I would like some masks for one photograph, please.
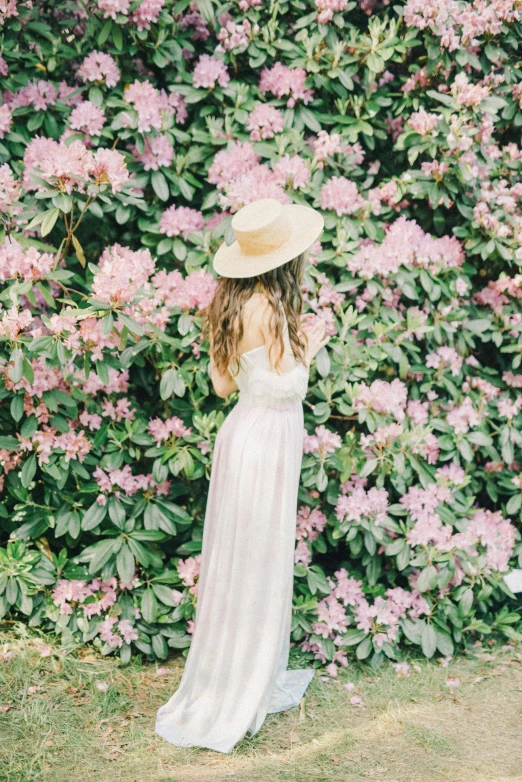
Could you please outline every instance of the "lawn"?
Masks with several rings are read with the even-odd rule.
[[[58,646],[29,633],[22,624],[0,625],[0,781],[19,782],[218,782],[234,779],[240,782],[344,782],[373,779],[383,782],[522,782],[522,651],[518,645],[478,645],[461,657],[440,661],[410,660],[410,673],[404,677],[389,663],[377,670],[353,663],[335,679],[323,681],[318,671],[300,708],[268,716],[259,734],[238,744],[230,756],[197,748],[185,749],[172,746],[153,734],[155,711],[178,686],[184,659],[176,656],[161,666],[136,662],[122,668],[116,659],[102,658],[88,649],[62,655]],[[362,703],[350,702],[355,695]]]

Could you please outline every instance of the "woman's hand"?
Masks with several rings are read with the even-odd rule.
[[[307,341],[307,345],[305,349],[305,360],[308,368],[312,360],[323,346],[327,344],[331,337],[326,334],[326,325],[323,320],[318,319],[313,322],[310,320],[317,317],[311,313],[307,313],[301,317],[301,328],[305,335],[305,341]]]

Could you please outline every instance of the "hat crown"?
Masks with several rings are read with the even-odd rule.
[[[290,237],[292,230],[291,224],[285,215],[282,205],[277,199],[265,198],[246,205],[237,212],[232,219],[231,224],[236,239],[243,252],[250,255],[255,255],[270,252],[282,246]]]

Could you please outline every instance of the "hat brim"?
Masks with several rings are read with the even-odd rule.
[[[216,252],[213,262],[214,268],[219,275],[232,278],[246,278],[259,275],[278,267],[295,258],[311,246],[319,237],[324,227],[324,218],[318,211],[310,207],[296,204],[286,204],[282,206],[284,215],[290,220],[292,228],[290,236],[279,248],[263,254],[247,254],[241,248],[237,240],[230,245],[223,243]]]

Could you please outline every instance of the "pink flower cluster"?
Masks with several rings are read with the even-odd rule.
[[[185,100],[178,93],[172,92],[168,96],[164,89],[158,90],[148,81],[135,80],[132,84],[127,87],[124,92],[124,101],[133,107],[137,115],[137,130],[141,133],[148,133],[154,130],[161,131],[164,127],[164,121],[171,117],[176,117],[177,122],[182,123],[187,117]],[[123,113],[122,120],[124,126],[130,126],[131,122],[130,118]]]
[[[207,176],[209,182],[216,185],[219,190],[224,190],[226,186],[253,169],[258,165],[259,157],[257,156],[251,143],[234,141],[228,148],[220,151],[216,154],[210,167]]]
[[[482,414],[475,410],[471,398],[467,396],[459,406],[451,401],[449,411],[446,417],[446,421],[453,429],[456,434],[462,434],[467,433],[470,427],[473,428],[480,425],[483,418]]]
[[[97,0],[99,10],[104,11],[103,18],[111,18],[115,21],[117,14],[121,14],[126,15],[128,12],[130,4],[130,0]]]
[[[419,111],[412,113],[406,123],[415,131],[421,135],[424,136],[428,135],[437,125],[440,119],[442,119],[442,115],[433,114],[425,111],[424,107],[421,107]]]
[[[177,568],[178,574],[181,579],[184,586],[189,587],[189,592],[195,596],[198,594],[198,584],[196,580],[200,573],[201,559],[201,553],[193,557],[189,557],[184,560],[180,558],[177,563]]]
[[[6,19],[13,17],[20,15],[19,14],[17,6],[18,4],[18,0],[1,0],[0,7],[0,25],[4,25]]]
[[[277,61],[270,69],[266,67],[262,71],[259,83],[259,91],[263,94],[270,92],[278,98],[288,95],[287,107],[293,108],[298,100],[302,100],[305,105],[313,100],[313,90],[305,88],[306,72],[301,67],[290,68]]]
[[[460,0],[408,0],[404,9],[404,19],[407,25],[429,30],[440,39],[440,46],[453,52],[461,47],[479,47],[479,37],[488,34],[494,36],[500,34],[503,23],[510,23],[520,18],[519,3],[515,0],[473,0],[473,2],[464,2]]]
[[[163,212],[160,219],[159,226],[161,233],[165,234],[169,237],[177,236],[182,234],[185,241],[190,233],[204,229],[205,223],[202,213],[199,211],[185,206],[177,207],[173,205]]]
[[[179,417],[174,416],[164,421],[159,418],[151,419],[148,425],[147,430],[151,435],[158,446],[174,438],[184,437],[192,433],[192,427],[187,427]]]
[[[165,0],[143,0],[140,4],[130,15],[129,20],[136,25],[138,30],[149,30],[151,25],[157,22],[160,13],[165,4]]]
[[[233,213],[245,205],[261,198],[274,198],[283,203],[289,203],[289,197],[277,182],[274,174],[266,164],[261,164],[253,168],[225,187],[226,195],[220,195],[221,206]]]
[[[400,587],[386,589],[385,597],[377,595],[372,606],[365,596],[362,588],[363,582],[349,575],[345,568],[340,568],[333,577],[327,576],[332,592],[317,603],[317,621],[312,623],[313,633],[325,639],[330,638],[336,647],[343,644],[342,636],[350,624],[370,635],[377,646],[396,640],[400,628],[399,619],[408,617],[414,619],[430,611],[429,605],[424,597],[415,589],[409,592]],[[337,676],[338,665],[346,667],[348,662],[345,650],[339,648],[334,654],[332,662],[325,668],[332,677]],[[310,642],[308,633],[306,639],[300,645],[303,651],[313,652],[315,658],[326,664],[327,659],[324,653],[320,642]]]
[[[198,309],[203,309],[210,303],[215,291],[217,282],[210,272],[201,269],[190,273],[184,277],[177,269],[168,273],[163,270],[157,273],[152,279],[152,285],[156,290],[154,299],[156,303],[164,303],[169,310],[179,308],[183,310]]]
[[[296,537],[297,540],[305,539],[312,541],[316,539],[323,530],[327,522],[327,516],[318,508],[312,508],[303,505],[299,508],[297,516]]]
[[[348,4],[348,0],[315,0],[316,7],[319,12],[317,18],[318,24],[327,24],[332,20],[334,13],[339,13],[345,10]]]
[[[0,108],[0,138],[3,138],[9,131],[11,127],[12,123],[12,115],[10,107],[6,104],[3,104]]]
[[[117,579],[113,577],[107,581],[103,581],[97,578],[88,583],[82,580],[72,580],[60,579],[55,586],[52,596],[55,605],[60,607],[60,614],[71,615],[76,606],[71,604],[81,604],[86,617],[90,618],[94,615],[99,615],[117,602]],[[97,598],[92,601],[84,602],[92,597]]]
[[[75,187],[81,192],[85,190],[87,183],[92,182],[97,185],[110,184],[113,193],[118,192],[129,177],[123,156],[116,150],[99,148],[93,154],[79,139],[67,145],[64,141],[57,142],[52,139],[37,136],[30,141],[25,150],[24,159],[25,170],[23,183],[26,190],[39,190],[54,189],[70,194]],[[40,181],[45,180],[46,186]]]
[[[37,455],[39,465],[48,463],[53,452],[58,451],[64,451],[64,459],[67,464],[71,460],[76,460],[83,462],[85,458],[92,448],[92,443],[85,437],[85,433],[81,431],[77,433],[72,429],[65,433],[58,434],[54,428],[49,426],[44,426],[42,430],[35,432],[30,439],[26,438],[20,438],[20,447],[22,451],[34,451]]]
[[[356,486],[349,494],[340,494],[335,505],[336,516],[339,521],[348,521],[359,522],[361,518],[373,520],[376,526],[383,524],[387,520],[388,497],[388,492],[384,489],[370,488],[368,492],[361,486]]]
[[[200,57],[194,69],[193,80],[193,86],[197,88],[214,89],[218,83],[223,88],[228,85],[230,78],[226,65],[220,60],[207,54],[202,54]]]
[[[85,82],[105,82],[108,87],[115,87],[120,78],[120,72],[116,63],[112,56],[108,54],[94,50],[83,61],[78,71],[78,76]]]
[[[281,133],[284,128],[284,119],[282,114],[279,110],[268,104],[260,104],[250,113],[247,125],[247,130],[250,130],[250,138],[255,141],[259,141],[265,139],[273,138],[276,133]]]
[[[274,179],[275,183],[280,186],[292,189],[304,189],[310,180],[311,173],[304,159],[297,155],[292,157],[286,154],[273,166]]]
[[[72,129],[84,132],[86,134],[97,136],[99,135],[106,121],[105,115],[103,109],[95,105],[89,101],[81,101],[73,110],[69,119],[69,124]]]
[[[425,268],[435,274],[442,269],[462,266],[464,259],[462,244],[453,236],[433,237],[430,233],[425,233],[415,220],[408,220],[404,217],[399,217],[387,230],[383,242],[379,245],[372,243],[360,248],[348,261],[348,268],[354,274],[359,273],[364,279],[370,279],[376,275],[384,277],[397,272],[401,266],[410,265]]]
[[[174,154],[174,149],[168,137],[164,134],[159,134],[151,138],[145,136],[144,143],[144,150],[140,154],[135,146],[131,148],[135,159],[143,165],[145,171],[153,170],[157,170],[161,167],[167,167],[171,165]]]
[[[390,382],[377,379],[369,386],[364,383],[359,384],[357,391],[357,395],[354,400],[354,407],[357,411],[366,409],[370,409],[378,413],[385,415],[390,414],[398,421],[404,420],[408,391],[407,386],[397,378]]]
[[[425,488],[411,487],[400,501],[409,511],[415,525],[406,535],[408,543],[413,546],[425,546],[432,545],[442,552],[456,550],[464,552],[468,557],[476,557],[480,552],[477,548],[479,544],[486,550],[486,572],[507,570],[516,540],[515,528],[510,520],[503,517],[501,511],[493,512],[488,510],[478,509],[471,516],[464,531],[454,534],[451,525],[442,523],[440,517],[436,512],[437,505],[451,501],[451,492],[448,487],[438,484],[431,484]],[[456,580],[461,581],[464,576],[464,571],[458,562]],[[462,476],[453,475],[453,483],[462,480]],[[472,573],[469,564],[465,573]],[[442,474],[441,468],[437,473]]]
[[[242,23],[236,23],[228,14],[221,16],[219,21],[223,23],[217,37],[220,42],[215,51],[223,52],[226,51],[234,51],[244,50],[259,31],[259,25],[255,22],[253,26],[248,19],[244,19]]]
[[[364,208],[365,203],[363,199],[359,194],[355,183],[343,176],[335,176],[322,185],[320,197],[320,205],[322,209],[335,211],[338,216],[352,214],[360,209]]]
[[[154,491],[161,496],[167,496],[170,485],[170,481],[166,481],[162,483],[157,483],[152,477],[152,475],[133,475],[130,465],[126,464],[122,469],[110,470],[105,471],[98,466],[94,471],[93,476],[103,494],[98,497],[98,503],[102,505],[106,503],[106,495],[112,493],[119,499],[122,491],[125,496],[132,496],[139,491],[148,492]]]
[[[6,214],[13,210],[14,212],[13,206],[20,196],[20,188],[18,180],[16,180],[8,164],[7,163],[0,166],[0,214]]]
[[[336,133],[330,134],[324,130],[320,130],[317,135],[317,138],[312,141],[312,145],[314,153],[314,159],[317,163],[317,167],[320,169],[324,168],[324,162],[327,158],[343,151],[342,139],[341,135]]]
[[[438,370],[449,367],[453,376],[458,376],[461,370],[463,362],[463,358],[457,353],[455,349],[448,346],[442,346],[437,348],[435,352],[427,354],[426,359],[426,366],[429,368],[434,368]]]
[[[522,275],[517,275],[512,278],[506,275],[489,282],[487,287],[472,296],[472,301],[477,304],[490,306],[496,314],[501,314],[504,306],[510,303],[509,297],[516,299],[522,299]]]
[[[310,435],[305,428],[304,432],[303,451],[305,454],[310,453],[319,453],[323,459],[329,453],[334,453],[336,449],[341,447],[342,443],[340,435],[327,429],[324,425],[320,425],[315,428],[315,433]]]
[[[11,237],[7,237],[4,242],[0,247],[0,280],[3,281],[10,279],[21,278],[25,280],[38,280],[42,278],[53,270],[55,263],[55,259],[53,255],[49,253],[42,253],[34,247],[25,248],[18,241]]]
[[[133,251],[129,248],[115,244],[103,251],[99,261],[99,272],[93,277],[92,288],[94,297],[101,302],[113,305],[130,304],[139,291],[147,282],[154,269],[154,262],[148,249]]]
[[[120,648],[124,643],[128,644],[138,639],[138,631],[132,624],[130,620],[122,619],[118,619],[118,617],[108,615],[101,624],[99,632],[100,639],[110,647],[115,648]]]
[[[465,73],[461,71],[455,78],[451,86],[451,93],[455,98],[458,104],[469,107],[478,106],[484,98],[488,97],[490,93],[489,87],[484,85],[471,83]]]

